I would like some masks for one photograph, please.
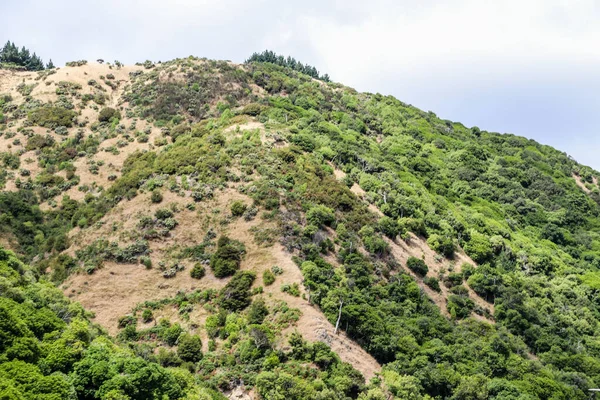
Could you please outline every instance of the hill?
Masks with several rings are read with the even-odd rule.
[[[19,273],[54,282],[65,295],[92,313],[80,312],[81,325],[95,331],[63,368],[47,367],[48,352],[27,360],[8,350],[22,333],[14,333],[0,350],[2,366],[25,361],[43,379],[64,374],[64,389],[77,398],[149,398],[126,382],[115,383],[112,370],[101,373],[100,384],[77,380],[103,346],[133,355],[177,383],[154,386],[151,396],[178,398],[245,398],[386,399],[390,398],[491,399],[584,399],[600,382],[599,338],[600,194],[596,172],[552,148],[521,137],[494,133],[446,120],[381,94],[363,93],[321,78],[314,68],[275,56],[273,64],[256,55],[244,64],[193,58],[137,65],[72,63],[67,67],[36,72],[0,71],[0,185],[0,243],[30,265]],[[60,321],[53,333],[30,340],[45,349],[69,331],[70,317],[50,307]],[[41,395],[17,380],[0,390],[34,398]],[[26,292],[36,282],[13,281]],[[11,309],[31,302],[23,297]],[[122,365],[106,354],[108,365]]]

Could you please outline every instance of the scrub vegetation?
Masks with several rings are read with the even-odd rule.
[[[320,74],[315,68],[267,51],[250,57],[245,64],[190,58],[132,66],[80,63],[70,68],[71,75],[18,72],[0,76],[13,89],[0,95],[0,243],[0,323],[0,398],[171,399],[223,399],[237,389],[258,399],[519,399],[588,399],[588,389],[600,386],[600,173],[578,163],[564,153],[522,137],[491,132],[437,117],[386,95],[357,92]],[[120,280],[119,274],[151,279],[152,298],[144,298],[118,317],[118,327],[106,326],[112,337],[77,303],[80,280],[93,292],[95,279]],[[336,338],[345,338],[368,353],[382,367],[368,378],[354,349],[338,354],[332,350]],[[331,330],[308,342],[301,321],[307,310],[316,310]],[[290,262],[282,268],[266,257],[281,250]],[[79,68],[87,74],[82,82],[67,83]],[[58,89],[48,94],[40,88],[53,85]]]

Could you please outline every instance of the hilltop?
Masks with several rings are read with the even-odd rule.
[[[22,319],[23,331],[0,343],[0,376],[10,377],[14,368],[34,368],[42,381],[63,373],[65,393],[81,398],[148,398],[150,392],[137,392],[132,371],[123,373],[133,381],[120,383],[109,370],[93,382],[83,377],[101,348],[111,348],[105,359],[111,363],[127,354],[168,377],[150,395],[174,398],[228,398],[413,399],[586,399],[588,388],[599,385],[600,194],[597,171],[579,164],[563,152],[518,136],[497,134],[440,118],[386,95],[357,92],[318,73],[315,68],[265,52],[243,64],[194,58],[134,65],[79,62],[35,72],[0,70],[0,245],[16,254],[3,251],[5,286],[1,311]],[[59,366],[49,361],[60,340],[77,329],[87,332],[78,352]],[[77,320],[31,294],[33,287],[53,285],[61,289],[51,300],[77,307]],[[52,329],[36,331],[20,309],[27,303],[58,318]],[[43,350],[26,359],[12,350],[23,335]],[[1,391],[41,396],[15,377]]]

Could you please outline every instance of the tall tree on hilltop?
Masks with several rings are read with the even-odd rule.
[[[0,51],[0,63],[8,65],[17,66],[29,71],[37,71],[46,69],[42,60],[34,51],[33,56],[24,45],[20,50],[12,41],[7,41]]]

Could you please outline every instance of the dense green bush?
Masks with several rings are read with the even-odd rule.
[[[230,239],[225,236],[221,236],[217,243],[217,249],[211,258],[210,265],[216,278],[221,278],[233,275],[239,268],[242,258],[245,253],[245,248],[244,244],[238,241]]]
[[[425,284],[433,290],[437,292],[441,292],[441,290],[438,279],[434,277],[425,277],[423,281]]]
[[[180,336],[178,343],[177,355],[184,361],[197,362],[201,360],[203,355],[202,352],[202,345],[201,338],[197,335],[193,335],[185,334]]]
[[[421,276],[426,276],[429,270],[429,269],[425,262],[422,259],[414,257],[410,256],[412,257],[409,257],[406,264],[408,268],[417,274]]]
[[[275,282],[275,275],[269,270],[265,270],[263,273],[263,282],[265,286],[269,286]]]
[[[156,189],[151,192],[151,202],[154,203],[159,203],[163,200],[163,196],[161,192],[157,189]]]
[[[265,318],[269,313],[269,311],[263,299],[260,298],[253,301],[248,310],[248,322],[251,324],[262,324]]]
[[[251,294],[250,289],[255,278],[255,274],[252,272],[242,271],[238,271],[220,292],[218,300],[219,305],[223,308],[230,311],[238,311],[247,307],[251,301]]]
[[[453,258],[455,250],[455,245],[451,237],[445,235],[441,235],[433,234],[428,238],[427,242],[430,247],[435,251],[443,255],[448,258]]]
[[[318,205],[310,208],[306,213],[306,218],[309,223],[314,225],[318,227],[325,225],[330,225],[335,222],[335,218],[334,211],[330,208],[323,205]]]
[[[204,277],[206,272],[204,266],[200,263],[195,263],[193,267],[190,272],[190,276],[195,279],[200,279]]]
[[[238,216],[242,216],[246,210],[247,209],[247,205],[242,201],[237,200],[233,202],[230,208],[232,215],[237,217]]]
[[[68,127],[72,127],[77,114],[73,111],[61,107],[45,106],[32,111],[28,115],[29,121],[33,124],[52,129],[61,126]]]
[[[143,322],[147,323],[153,320],[153,314],[151,310],[149,309],[145,309],[142,313],[142,318]]]
[[[100,112],[98,116],[98,121],[101,122],[109,122],[114,119],[118,120],[122,117],[119,111],[113,108],[108,107],[104,107]]]

